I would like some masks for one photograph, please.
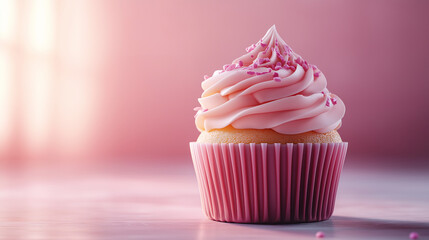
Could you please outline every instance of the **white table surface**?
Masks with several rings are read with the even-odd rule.
[[[421,239],[429,239],[429,177],[428,168],[408,168],[404,167],[388,168],[369,166],[361,167],[357,164],[346,164],[341,177],[334,214],[329,220],[317,223],[286,225],[266,225],[222,223],[209,220],[202,214],[197,184],[190,160],[183,164],[161,161],[154,165],[127,163],[120,166],[105,167],[84,166],[50,167],[34,169],[30,167],[16,170],[3,170],[0,176],[0,239],[159,239],[315,239],[315,232],[324,231],[326,239],[407,239],[410,232],[418,232]]]

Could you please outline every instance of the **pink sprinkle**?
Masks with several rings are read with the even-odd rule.
[[[314,77],[319,77],[320,76],[320,72],[315,72],[314,75]]]
[[[270,69],[266,72],[256,72],[256,75],[261,75],[269,73],[273,70]]]
[[[281,78],[279,77],[274,77],[273,80],[277,82],[281,82]]]
[[[266,54],[270,48],[268,47],[264,50],[263,54]]]
[[[285,58],[280,54],[276,55],[280,58],[282,62],[285,62]]]
[[[209,110],[207,109],[203,109],[202,112],[207,112]]]
[[[279,77],[279,75],[276,71],[273,75],[273,77]]]
[[[330,105],[330,101],[331,100],[327,99],[326,104],[327,107],[331,106]]]
[[[294,66],[290,66],[290,69],[294,71],[296,70],[296,67]]]
[[[226,70],[229,66],[229,64],[225,64],[224,66],[223,64],[223,70],[225,70],[226,72]]]
[[[290,54],[293,52],[291,48],[286,44],[284,46],[287,53]]]
[[[255,57],[253,56],[255,55],[251,55],[251,58]]]
[[[204,75],[204,80],[206,80],[210,77],[208,75]]]
[[[228,66],[226,70],[226,71],[230,71],[235,69],[236,67],[236,65],[234,64],[232,64]]]
[[[413,240],[418,239],[419,238],[419,234],[416,232],[412,232],[409,234],[409,238]]]
[[[243,66],[243,62],[241,60],[238,62],[238,66],[241,67]]]
[[[257,62],[258,64],[262,64],[270,61],[270,59],[268,58],[259,58]]]
[[[281,59],[283,63],[285,61],[285,57],[284,59],[283,55],[281,55],[281,53],[279,51],[275,50],[275,51],[277,55],[280,59],[280,61]]]
[[[198,111],[202,109],[201,107],[196,107],[192,110],[197,111]]]
[[[254,44],[252,44],[252,45],[246,48],[246,52],[251,52],[249,51],[255,50],[253,49],[257,46]]]
[[[331,100],[334,106],[335,105],[337,104],[337,99],[335,98],[331,98]]]
[[[247,74],[252,75],[256,74],[255,73],[254,71],[248,71]]]
[[[324,232],[318,231],[320,232],[318,232],[315,234],[316,238],[324,238],[325,236]]]
[[[306,72],[309,68],[309,65],[307,61],[304,60],[302,64],[303,67]]]
[[[276,65],[275,70],[279,70],[283,67],[280,66],[277,66]]]
[[[303,69],[306,71],[309,69],[308,64],[306,64],[305,61],[302,65]]]
[[[262,41],[261,44],[262,48],[263,47],[267,46],[267,44],[264,44]]]

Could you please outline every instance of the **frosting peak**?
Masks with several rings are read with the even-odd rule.
[[[345,106],[339,97],[329,92],[326,87],[327,83],[324,74],[314,65],[310,64],[292,50],[279,35],[276,29],[273,25],[261,40],[245,49],[247,53],[236,59],[230,64],[224,65],[222,70],[215,71],[212,76],[204,76],[204,81],[202,82],[203,94],[198,100],[201,105],[195,117],[196,126],[201,131],[209,131],[213,129],[220,129],[230,125],[237,129],[270,129],[283,134],[297,134],[312,131],[323,133],[339,128],[345,112]]]

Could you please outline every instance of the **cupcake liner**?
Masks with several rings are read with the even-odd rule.
[[[190,142],[191,152],[198,183],[203,211],[209,218],[217,221],[247,223],[288,223],[309,222],[326,220],[331,216],[334,209],[337,188],[347,149],[348,143],[320,143],[278,144],[213,144]]]

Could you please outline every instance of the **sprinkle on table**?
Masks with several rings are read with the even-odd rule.
[[[418,239],[419,238],[419,234],[416,232],[412,232],[409,234],[409,238],[413,240]]]
[[[315,234],[316,238],[324,238],[325,236],[324,232],[320,231]]]

